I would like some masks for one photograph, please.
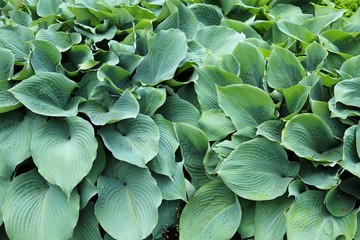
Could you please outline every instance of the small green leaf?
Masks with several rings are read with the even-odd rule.
[[[240,70],[240,77],[244,83],[252,85],[257,87],[262,88],[265,69],[265,60],[259,49],[252,44],[244,41],[241,41],[236,47],[233,52],[234,55],[240,64],[241,69]]]
[[[118,122],[125,119],[134,118],[138,115],[139,111],[139,105],[134,95],[127,90],[119,97],[112,97],[109,95],[104,94],[101,99],[93,100],[89,100],[79,106],[79,111],[84,113],[90,118],[91,122],[95,125],[105,125],[105,124]]]
[[[57,10],[58,10],[59,6],[62,2],[61,0],[39,0],[37,6],[36,11],[37,9],[37,13],[40,17],[44,17],[48,15],[55,14],[56,14]]]
[[[315,39],[315,35],[306,28],[304,27],[299,26],[299,25],[294,23],[290,21],[285,20],[281,20],[276,23],[280,31],[295,39],[305,43],[309,43],[313,41]]]
[[[210,141],[214,141],[222,139],[228,135],[229,134],[235,131],[235,128],[232,123],[230,119],[224,113],[221,109],[212,109],[202,113],[201,117],[199,120],[200,129],[204,131],[204,132],[207,136],[209,140]]]
[[[267,78],[267,82],[269,86],[277,90],[282,90],[290,87],[296,85],[299,81],[305,77],[305,71],[298,59],[295,56],[295,55],[288,50],[280,47],[274,46],[268,61],[268,65],[267,69],[268,73]]]
[[[139,65],[133,78],[135,81],[139,81],[144,84],[149,85],[155,85],[165,80],[171,79],[174,75],[176,70],[180,63],[185,57],[187,47],[185,34],[178,30],[170,29],[165,31],[161,31],[153,37],[148,41],[148,53]]]
[[[149,168],[156,173],[168,176],[170,179],[175,172],[176,168],[175,153],[179,146],[175,133],[173,123],[167,120],[160,114],[153,115],[153,120],[154,120],[159,129],[160,134],[159,147],[159,151],[157,155],[147,164]]]
[[[359,94],[360,88],[360,78],[356,78],[358,79],[353,79],[343,80],[337,84],[335,85],[334,92],[334,97],[335,103],[339,102],[345,105],[358,108],[360,107],[360,102],[359,104],[360,98]]]
[[[328,55],[328,53],[326,49],[320,44],[314,41],[310,45],[306,47],[305,51],[306,51],[307,58],[306,59],[306,70],[309,71],[313,71],[319,69],[323,66]]]
[[[10,239],[18,240],[27,239],[31,240],[46,239],[70,239],[73,233],[73,230],[78,220],[79,214],[79,197],[75,190],[68,198],[59,187],[48,183],[34,170],[18,176],[12,182],[2,207],[3,217],[7,234]]]
[[[156,112],[156,110],[164,104],[166,99],[166,90],[162,88],[144,87],[140,87],[135,91],[140,97],[139,102],[140,108],[140,112],[143,114],[151,116],[152,115]]]
[[[197,191],[194,196],[185,207],[180,217],[180,239],[187,240],[187,239],[200,240],[204,239],[215,240],[226,240],[231,238],[235,233],[240,224],[242,214],[240,205],[238,199],[235,194],[224,185],[221,180],[209,182]]]
[[[335,187],[330,190],[327,193],[324,201],[327,209],[333,216],[338,217],[343,217],[350,213],[354,208],[356,203],[357,198],[344,192],[338,187]]]
[[[347,60],[341,65],[340,72],[343,78],[343,79],[354,78],[360,78],[360,68],[358,63],[360,60],[360,56],[356,56]]]
[[[30,58],[30,62],[35,72],[35,73],[48,72],[57,72],[58,69],[60,64],[61,58],[61,54],[59,50],[57,49],[53,43],[41,40],[35,40],[30,43],[31,51]]]
[[[58,118],[53,118],[41,126],[34,134],[31,144],[31,152],[33,160],[37,167],[39,172],[48,182],[60,186],[66,195],[69,197],[73,189],[89,172],[96,157],[98,145],[94,135],[94,131],[90,123],[79,117],[69,117],[64,119]]]
[[[295,162],[289,162],[285,150],[277,143],[275,143],[263,138],[258,138],[239,144],[236,148],[221,164],[217,173],[228,187],[238,195],[246,199],[259,201],[264,200],[271,200],[284,194],[289,184],[298,173],[299,169],[299,165]]]
[[[75,44],[79,44],[81,40],[81,35],[77,33],[68,33],[60,31],[56,31],[48,29],[47,30],[43,29],[41,29],[37,32],[36,36],[36,40],[40,40],[49,42],[55,45],[55,46],[60,52],[64,52],[68,50]],[[74,59],[70,59],[71,62]]]
[[[274,118],[275,105],[269,95],[264,91],[256,87],[250,85],[244,84],[236,84],[223,87],[217,87],[217,90],[219,105],[224,111],[226,115],[230,117],[236,129],[239,130],[246,127],[253,126],[255,127],[268,120]]]
[[[305,113],[304,114],[300,114],[292,118],[286,125],[282,133],[282,145],[287,148],[295,152],[300,157],[310,160],[328,163],[332,163],[341,160],[342,146],[340,142],[334,139],[333,135],[330,128],[319,116],[313,114]]]
[[[347,240],[353,239],[356,231],[357,224],[356,217],[358,210],[354,210],[345,217],[334,217],[326,210],[324,202],[325,194],[323,191],[318,191],[312,190],[302,193],[290,208],[286,216],[287,236],[289,239],[298,240],[307,239],[311,240],[326,239],[335,239],[342,235]]]
[[[149,169],[139,168],[125,162],[118,162],[113,171],[114,177],[106,176],[99,176],[98,185],[101,189],[99,193],[99,197],[95,205],[95,214],[101,225],[110,235],[117,239],[125,239],[142,240],[151,234],[157,223],[158,219],[158,208],[162,201],[160,189],[157,186],[155,179],[151,175]]]
[[[14,69],[15,57],[11,51],[7,49],[3,48],[0,48],[0,81],[3,80],[7,80],[11,77],[12,77]]]
[[[71,240],[102,240],[102,239],[98,225],[98,221],[94,213],[94,204],[90,203],[87,207],[81,210],[78,222],[74,230],[73,236],[72,236]]]
[[[268,140],[280,143],[281,141],[281,133],[284,127],[285,127],[285,123],[283,121],[275,120],[268,120],[257,126],[257,130],[256,135],[260,135],[268,139]]]
[[[240,226],[239,225],[238,231],[243,238],[249,238],[254,236],[254,230],[255,224],[254,226],[255,210],[255,206],[256,202],[247,200],[242,198],[239,199],[242,211],[242,216]]]
[[[140,167],[146,167],[146,163],[148,162],[156,156],[159,150],[159,143],[160,135],[159,130],[154,121],[148,116],[139,113],[136,118],[123,120],[115,124],[106,125],[99,129],[98,133],[102,138],[106,147],[107,147],[118,160],[125,161]]]
[[[284,101],[285,99],[284,104],[280,110],[285,120],[289,120],[290,119],[301,111],[301,110],[305,105],[308,99],[309,94],[311,89],[311,87],[298,84],[284,90],[283,91]]]
[[[199,129],[191,125],[184,123],[175,123],[175,132],[179,142],[180,146],[181,154],[183,158],[185,167],[191,176],[193,185],[197,188],[199,188],[203,185],[210,180],[206,175],[203,163],[203,159],[208,149],[208,140],[205,134]]]
[[[358,137],[359,127],[357,126],[351,126],[345,131],[344,138],[344,143],[342,161],[339,162],[339,165],[356,176],[360,178],[360,158],[358,154],[358,146],[360,141]]]
[[[76,75],[80,70],[87,70],[93,67],[98,64],[98,62],[94,60],[93,54],[91,49],[86,45],[73,45],[66,53],[69,60],[63,64],[63,66],[67,72],[72,75]]]
[[[71,97],[72,92],[77,86],[77,84],[63,75],[56,73],[39,73],[21,82],[9,90],[20,102],[33,112],[41,115],[61,117],[62,116],[75,116],[78,112],[77,106],[81,100],[81,97]]]
[[[225,71],[215,66],[205,66],[200,68],[196,68],[196,72],[198,76],[198,78],[195,84],[195,89],[200,106],[202,111],[219,108],[218,105],[218,101],[216,93],[216,86],[225,86],[233,84],[237,84],[242,83],[240,78],[234,74]]]

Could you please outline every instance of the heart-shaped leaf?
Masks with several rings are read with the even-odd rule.
[[[73,189],[89,172],[96,157],[98,145],[94,135],[94,131],[90,123],[79,117],[70,117],[68,118],[53,118],[39,128],[34,135],[31,144],[31,152],[33,160],[37,167],[39,172],[48,182],[60,186],[66,195],[69,197]]]

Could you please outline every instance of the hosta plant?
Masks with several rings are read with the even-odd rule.
[[[0,239],[23,240],[108,240],[112,239],[133,240],[170,238],[186,240],[269,239],[325,239],[360,239],[359,203],[360,191],[360,14],[358,1],[240,0],[7,0],[0,0],[0,224]]]

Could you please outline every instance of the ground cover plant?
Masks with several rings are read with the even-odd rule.
[[[359,201],[360,197],[360,20],[359,1],[256,0],[25,0],[0,0],[0,224],[0,239],[23,240],[78,240],[119,239],[124,240],[178,238],[186,240],[267,239],[360,239]]]

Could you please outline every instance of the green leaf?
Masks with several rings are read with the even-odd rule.
[[[191,239],[195,240],[199,239],[224,240],[230,239],[235,233],[240,223],[242,214],[240,205],[236,195],[232,192],[223,184],[221,180],[211,181],[198,190],[195,195],[184,208],[180,217],[180,239]]]
[[[31,144],[31,152],[33,160],[37,167],[39,172],[48,182],[60,186],[66,195],[69,197],[73,189],[89,172],[96,157],[98,145],[94,135],[94,131],[90,123],[79,117],[69,117],[67,118],[53,118],[39,128],[34,135]]]
[[[270,200],[283,195],[286,191],[289,184],[298,173],[299,169],[299,165],[295,162],[289,162],[285,150],[277,143],[275,143],[263,138],[258,138],[239,144],[236,148],[221,164],[217,173],[228,187],[239,196],[246,199],[259,201],[266,200]]]
[[[305,71],[298,59],[295,56],[295,55],[288,50],[280,47],[274,46],[268,61],[267,74],[268,72],[267,78],[267,82],[269,86],[277,90],[282,90],[290,87],[296,85],[299,81],[305,77]]]
[[[155,157],[159,151],[159,143],[160,135],[159,130],[154,121],[148,116],[139,113],[136,118],[123,120],[115,124],[106,125],[99,129],[98,133],[102,138],[106,147],[107,147],[118,160],[125,161],[140,167],[146,167],[146,163]]]
[[[0,206],[3,206],[6,195],[10,185],[10,180],[6,179],[7,178],[0,177]],[[0,212],[0,223],[2,226],[3,222],[3,215],[1,210]]]
[[[360,78],[356,78],[358,79],[353,79],[343,80],[337,84],[335,85],[334,92],[334,96],[335,104],[339,102],[345,105],[358,108],[360,107],[360,102],[359,104],[360,98],[358,93],[360,90]]]
[[[221,9],[217,6],[210,4],[198,3],[194,3],[189,6],[189,8],[193,13],[198,21],[204,25],[206,26],[215,25],[220,25],[221,20],[225,17],[224,16]]]
[[[162,239],[163,234],[166,234],[168,228],[174,226],[175,226],[176,223],[178,219],[178,216],[181,202],[180,200],[172,201],[165,201],[163,200],[158,210],[159,214],[158,222],[156,227],[153,230],[152,234],[155,240],[156,239]]]
[[[187,47],[185,34],[178,30],[170,29],[165,31],[161,31],[153,37],[148,41],[148,53],[139,65],[133,78],[135,81],[139,81],[143,84],[150,85],[155,85],[165,80],[171,79],[174,75],[176,70],[180,63],[185,57]]]
[[[177,163],[176,164],[176,169],[174,173],[171,177],[171,180],[169,177],[162,175],[155,175],[154,177],[156,180],[157,184],[160,189],[162,193],[162,198],[165,200],[176,200],[181,199],[179,200],[187,201],[186,194],[186,188],[185,179],[183,171],[183,167],[184,163],[183,162],[179,162]]]
[[[338,187],[334,187],[334,188],[328,191],[327,193],[324,201],[327,209],[333,216],[338,217],[343,217],[347,215],[354,209],[356,202],[357,198],[344,192]]]
[[[0,70],[1,68],[0,75],[0,81],[3,80],[7,80],[11,77],[12,77],[14,70],[15,57],[11,51],[7,49],[3,48],[0,48]]]
[[[130,83],[129,78],[130,74],[125,70],[120,67],[106,64],[104,64],[98,69],[97,74],[97,76],[100,81],[109,81],[115,85],[117,87],[121,89],[124,89],[128,87]]]
[[[300,169],[299,176],[304,183],[308,185],[314,186],[319,189],[324,190],[328,190],[332,188],[337,186],[341,182],[340,177],[340,173],[339,167],[328,167],[320,165],[315,167],[313,163],[306,160],[302,160],[301,162],[300,160]]]
[[[21,112],[16,110],[4,114],[0,114],[1,121],[0,122],[0,153],[1,159],[0,172],[0,176],[6,178],[10,178],[13,173],[18,165],[30,157],[30,145],[32,138],[33,131],[40,127],[41,124],[43,124],[44,120],[43,118],[37,115],[30,113],[25,115]]]
[[[77,96],[75,97],[71,97],[72,92],[77,86],[77,84],[63,75],[56,73],[39,73],[18,84],[9,90],[20,102],[33,112],[41,115],[61,117],[62,116],[75,116],[78,112],[77,108],[81,98]]]
[[[257,33],[258,32],[249,25],[249,24],[239,21],[232,19],[228,19],[224,18],[223,20],[222,18],[220,25],[223,26],[234,29],[236,31],[240,33],[244,33],[245,34],[247,39],[251,38],[255,39],[262,39],[261,35]]]
[[[3,113],[11,111],[18,108],[22,105],[13,95],[12,93],[8,91],[13,85],[10,81],[4,80],[2,81],[0,81],[0,113]]]
[[[302,27],[306,28],[314,34],[320,34],[322,30],[326,29],[326,27],[337,20],[342,17],[342,15],[347,11],[343,9],[342,9],[337,12],[327,14],[319,16],[316,13],[316,16],[312,18],[308,19],[302,23]],[[320,8],[319,7],[319,5],[315,5],[315,11]],[[320,6],[320,7],[324,7],[322,6]]]
[[[320,44],[314,41],[306,47],[305,51],[306,51],[307,58],[306,59],[306,63],[305,67],[307,71],[313,71],[321,68],[324,64],[328,55],[328,53],[326,49]]]
[[[276,23],[280,31],[295,39],[300,41],[304,43],[310,43],[314,40],[316,36],[306,28],[304,27],[302,27],[297,24],[287,20],[281,20]]]
[[[231,133],[235,131],[235,128],[232,123],[230,119],[224,113],[221,109],[212,109],[202,113],[200,120],[199,118],[199,123],[200,129],[204,131],[204,132],[207,136],[209,140],[210,141],[214,141],[219,140],[224,138]]]
[[[93,54],[91,49],[86,45],[73,45],[66,53],[69,60],[63,64],[63,66],[67,72],[68,71],[70,75],[75,75],[81,70],[87,70],[93,67],[98,64],[98,62],[94,60]]]
[[[245,35],[239,33],[232,29],[226,27],[220,26],[209,26],[200,29],[195,35],[194,39],[204,47],[210,51],[215,54],[220,54],[232,53],[238,43],[244,39]]]
[[[286,218],[285,214],[288,208],[291,204],[293,200],[285,195],[270,201],[262,201],[256,202],[255,214],[255,218],[254,220],[255,224],[254,235],[255,238],[260,240],[264,239],[265,240],[269,239],[278,240],[283,240],[286,230],[286,226],[285,224]]]
[[[27,13],[23,11],[19,10],[13,10],[8,13],[12,21],[13,21],[18,24],[26,27],[30,27],[32,22],[32,17]]]
[[[320,43],[324,44],[324,47],[328,49],[328,50],[332,52],[337,53],[353,56],[356,56],[360,54],[360,46],[359,41],[355,37],[348,33],[346,33],[340,30],[334,30],[329,30],[319,35]]]
[[[296,179],[290,183],[288,187],[288,196],[294,196],[296,200],[297,199],[299,195],[303,192],[307,190],[307,187],[301,179]]]
[[[218,105],[218,99],[216,93],[216,86],[225,86],[233,84],[237,84],[242,83],[241,79],[236,75],[223,70],[215,66],[204,66],[195,70],[198,76],[198,78],[195,84],[195,89],[200,106],[202,111],[219,108]]]
[[[81,35],[77,33],[69,33],[60,31],[56,31],[48,29],[47,30],[43,29],[41,29],[37,32],[35,40],[39,40],[46,41],[52,43],[60,52],[64,52],[68,50],[75,44],[79,44],[81,40]],[[70,61],[72,60],[71,58]]]
[[[244,83],[252,85],[257,87],[262,88],[265,68],[265,60],[259,49],[252,44],[244,41],[241,41],[236,47],[233,52],[234,55],[240,64],[241,67],[240,72],[240,77]]]
[[[184,123],[174,123],[176,136],[177,136],[180,146],[181,154],[184,161],[185,168],[189,173],[191,177],[192,183],[196,189],[200,187],[210,180],[206,175],[205,170],[203,163],[203,159],[208,149],[208,140],[205,134],[199,129],[191,125]]]
[[[201,116],[201,115],[198,109],[193,105],[189,102],[175,95],[176,96],[173,96],[167,97],[165,103],[159,108],[158,113],[160,113],[165,118],[173,122],[181,122],[189,124],[194,126],[197,127],[199,126],[198,121]]]
[[[118,122],[125,119],[134,118],[138,115],[139,111],[139,105],[136,99],[131,92],[127,90],[119,97],[112,97],[109,95],[104,94],[102,98],[94,100],[89,100],[80,105],[79,111],[84,113],[90,118],[91,122],[95,125],[105,125],[105,124]]]
[[[84,209],[88,204],[92,197],[93,198],[98,193],[100,189],[93,184],[88,178],[89,177],[85,177],[78,185],[77,187],[80,197],[80,209]]]
[[[289,120],[290,119],[301,111],[301,110],[305,105],[308,99],[309,94],[311,89],[311,87],[298,84],[284,90],[283,91],[284,101],[285,99],[284,104],[281,109],[282,115],[283,115],[285,120]]]
[[[343,78],[343,79],[352,78],[360,78],[360,68],[358,63],[360,59],[360,56],[355,56],[345,61],[341,66],[340,70],[339,70]]]
[[[31,51],[30,58],[30,62],[35,72],[35,73],[48,72],[55,72],[59,69],[61,58],[61,54],[59,50],[57,49],[53,43],[41,40],[33,40],[30,44]]]
[[[267,93],[260,89],[256,87],[250,85],[244,84],[236,84],[223,87],[217,87],[217,90],[219,106],[224,110],[225,114],[230,117],[236,129],[239,130],[246,127],[253,126],[255,127],[268,120],[274,118],[275,105],[270,97]]]
[[[23,62],[25,61],[25,57],[29,55],[30,51],[29,47],[26,43],[31,41],[34,40],[34,34],[31,29],[20,25],[8,26],[10,25],[0,26],[0,46],[9,50],[13,53],[17,62]]]
[[[48,183],[34,170],[16,177],[12,182],[2,207],[3,217],[7,234],[10,239],[18,240],[27,239],[31,240],[46,239],[51,239],[58,240],[71,238],[75,226],[79,216],[79,197],[75,190],[68,198],[59,187]]]
[[[357,151],[359,143],[358,142],[360,141],[357,136],[359,131],[357,126],[351,126],[345,131],[344,138],[344,143],[342,161],[339,162],[339,165],[351,173],[360,178],[360,158]]]
[[[328,239],[335,239],[341,236],[348,240],[353,239],[355,234],[357,225],[356,220],[357,210],[352,211],[351,213],[344,217],[339,218],[333,216],[326,210],[324,202],[325,192],[312,190],[302,193],[291,207],[287,213],[286,223],[287,227],[287,237],[294,240],[307,239],[311,240]]]
[[[140,108],[140,112],[146,115],[150,116],[154,114],[158,108],[162,106],[165,102],[166,98],[166,90],[163,88],[143,87],[138,87],[140,88],[136,89],[135,93],[140,96],[139,102]]]
[[[94,204],[92,203],[85,208],[80,211],[80,214],[78,222],[74,230],[73,236],[72,236],[71,240],[102,240],[102,239],[98,225],[98,221],[94,213]]]
[[[358,198],[359,200],[360,196],[360,180],[358,177],[354,176],[355,177],[352,177],[342,181],[339,186],[340,189],[344,192],[354,196]]]
[[[175,153],[179,146],[176,137],[173,124],[169,121],[164,118],[161,114],[157,114],[152,117],[159,129],[160,134],[159,147],[159,151],[157,155],[148,163],[148,166],[153,172],[167,176],[171,178],[175,171],[176,170]]]
[[[242,238],[249,238],[254,236],[254,230],[255,206],[256,202],[247,200],[242,198],[239,199],[242,211],[242,216],[240,226],[239,225],[238,231],[240,234]]]
[[[99,176],[98,185],[101,189],[99,193],[99,197],[95,205],[95,214],[101,225],[111,236],[117,239],[137,239],[142,240],[151,234],[157,223],[158,217],[158,212],[157,210],[161,203],[161,190],[157,187],[155,179],[151,175],[148,169],[139,168],[133,165],[120,161],[115,167],[113,177],[107,176]]]
[[[292,118],[286,125],[282,133],[282,145],[287,148],[295,152],[300,157],[313,161],[328,163],[332,163],[341,160],[342,146],[339,141],[335,140],[330,128],[319,116],[313,114],[305,113],[304,114],[300,114]]]
[[[59,6],[62,2],[61,0],[39,0],[37,6],[37,13],[40,17],[44,17],[48,15],[55,14],[56,14],[57,10],[58,10]]]
[[[275,120],[268,120],[257,126],[257,130],[256,135],[260,135],[268,139],[268,140],[280,143],[281,141],[281,133],[284,127],[285,127],[285,123],[283,121]]]

